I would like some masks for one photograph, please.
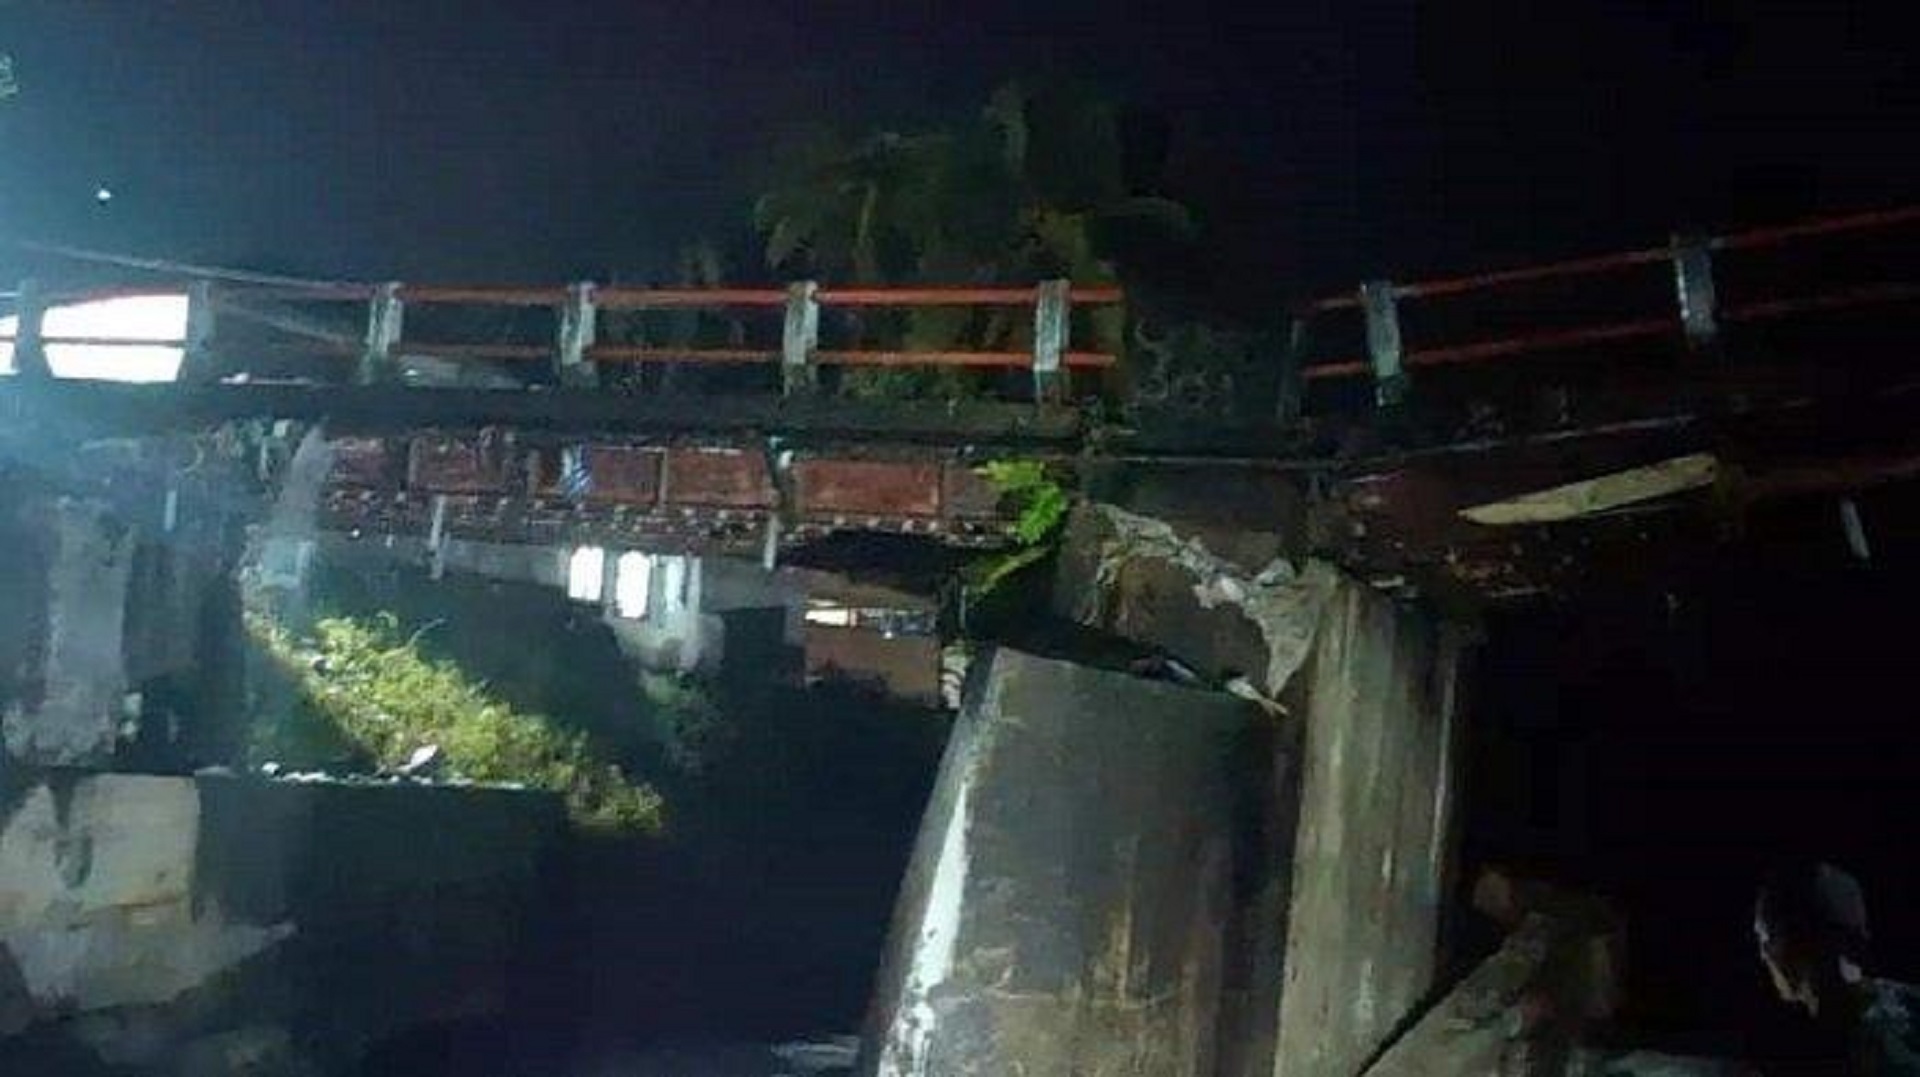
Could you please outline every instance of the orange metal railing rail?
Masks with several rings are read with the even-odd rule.
[[[1119,356],[1070,347],[1072,309],[1125,303],[1121,288],[1050,281],[1032,287],[956,286],[825,286],[803,281],[784,287],[660,288],[582,283],[540,286],[317,282],[225,271],[219,295],[199,267],[176,267],[195,272],[188,332],[179,340],[44,336],[38,314],[56,303],[156,293],[154,288],[118,288],[57,296],[26,284],[13,299],[21,329],[0,342],[14,344],[22,370],[40,370],[46,346],[182,346],[193,369],[209,365],[215,311],[227,310],[300,335],[300,353],[354,358],[359,382],[386,381],[401,353],[469,362],[552,363],[562,385],[596,385],[603,367],[634,364],[765,365],[779,369],[785,392],[805,391],[821,366],[932,367],[1030,371],[1036,399],[1058,399],[1069,371],[1113,368]],[[1486,364],[1613,343],[1675,339],[1697,348],[1712,346],[1722,326],[1920,300],[1920,281],[1886,280],[1722,303],[1716,285],[1716,259],[1770,249],[1790,257],[1804,244],[1850,236],[1874,236],[1920,225],[1920,204],[1735,232],[1716,237],[1678,236],[1666,245],[1486,272],[1401,282],[1369,281],[1350,294],[1325,297],[1298,307],[1283,371],[1279,411],[1283,420],[1298,415],[1307,385],[1371,376],[1383,405],[1403,398],[1413,370]],[[1560,284],[1609,279],[1629,284],[1651,267],[1671,274],[1672,301],[1610,320],[1581,324],[1523,327],[1503,335],[1463,340],[1408,341],[1399,304],[1467,312],[1468,304]],[[822,309],[1023,308],[1033,311],[1033,347],[1028,350],[912,350],[821,347]],[[603,342],[596,331],[601,312],[763,311],[783,318],[778,346],[675,347]],[[422,340],[405,335],[405,312],[439,306],[551,310],[557,313],[558,329],[551,342],[482,343]],[[365,333],[302,326],[300,312],[316,305],[364,307]],[[1314,343],[1329,322],[1341,321],[1365,334],[1360,354],[1317,354]],[[116,257],[119,264],[159,270],[171,263]]]
[[[1496,362],[1544,352],[1564,351],[1605,343],[1673,337],[1696,347],[1712,345],[1722,323],[1751,323],[1800,315],[1920,300],[1920,281],[1883,281],[1803,294],[1721,303],[1715,291],[1714,255],[1791,246],[1799,242],[1848,235],[1883,233],[1920,224],[1920,205],[1734,232],[1720,237],[1677,237],[1667,245],[1495,271],[1405,282],[1371,281],[1350,294],[1326,297],[1303,304],[1296,312],[1280,403],[1282,419],[1299,414],[1304,384],[1372,376],[1378,402],[1391,405],[1404,397],[1412,369]],[[1407,347],[1397,305],[1403,300],[1430,304],[1496,295],[1544,285],[1626,274],[1650,266],[1671,267],[1677,303],[1659,312],[1592,324],[1533,329],[1490,338]],[[1364,355],[1322,356],[1312,353],[1316,322],[1357,311],[1366,342]]]
[[[780,369],[785,392],[803,391],[823,366],[934,367],[1031,371],[1035,399],[1058,399],[1068,371],[1113,368],[1117,355],[1069,347],[1072,308],[1124,304],[1123,290],[1109,286],[1074,286],[1060,280],[1025,288],[968,286],[822,287],[806,281],[783,288],[656,288],[582,283],[541,287],[388,283],[375,284],[242,279],[225,285],[216,299],[210,282],[202,281],[194,289],[198,329],[177,340],[45,336],[39,318],[52,305],[143,295],[179,294],[179,289],[115,288],[52,295],[25,285],[17,302],[21,331],[0,339],[24,354],[23,371],[44,372],[44,348],[63,345],[210,348],[210,323],[217,308],[299,334],[298,354],[357,358],[356,381],[385,381],[401,353],[463,362],[553,363],[563,385],[595,385],[601,364],[765,364]],[[818,344],[821,309],[989,308],[1033,308],[1033,347],[1027,351],[823,348]],[[602,311],[742,310],[778,312],[785,317],[778,347],[666,347],[598,342],[595,328]],[[418,340],[405,335],[405,311],[432,306],[473,306],[506,309],[546,309],[558,312],[558,332],[553,343],[501,343]],[[365,304],[366,333],[358,338],[308,320],[298,312],[317,304]],[[211,367],[211,357],[189,356],[189,367]],[[258,305],[273,305],[278,313],[265,316]]]

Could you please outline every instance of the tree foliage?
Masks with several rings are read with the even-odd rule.
[[[871,283],[1027,283],[1057,277],[1088,285],[1117,280],[1115,254],[1129,234],[1187,235],[1193,227],[1184,206],[1143,190],[1129,170],[1120,108],[1082,87],[1003,85],[971,122],[918,133],[882,132],[855,138],[816,132],[780,154],[778,178],[753,211],[768,267],[790,277]],[[947,308],[914,311],[902,317],[871,316],[854,331],[912,349],[978,348],[1020,350],[1030,345],[1031,317],[1020,312]],[[1121,350],[1123,329],[1118,310],[1081,312],[1075,336],[1105,349]],[[888,370],[862,373],[889,384],[912,375]]]

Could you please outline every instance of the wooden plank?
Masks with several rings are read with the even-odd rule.
[[[1722,473],[1716,456],[1708,453],[1692,453],[1659,462],[1460,510],[1462,518],[1487,526],[1513,526],[1572,520],[1713,485]]]

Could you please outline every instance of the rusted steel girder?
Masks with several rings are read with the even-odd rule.
[[[744,549],[759,541],[772,520],[781,519],[779,540],[788,546],[841,530],[925,536],[961,547],[1006,543],[1010,525],[995,491],[955,454],[926,450],[815,450],[803,454],[769,453],[763,444],[744,442],[654,443],[617,440],[571,441],[504,430],[333,439],[334,462],[325,497],[323,525],[346,533],[425,534],[438,504],[445,534],[496,541],[541,543],[602,541],[681,548]]]

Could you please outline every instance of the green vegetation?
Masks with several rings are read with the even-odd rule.
[[[1038,461],[1013,459],[990,461],[978,469],[1001,496],[1015,507],[1017,514],[1014,534],[1023,546],[1033,546],[1049,541],[1064,522],[1071,503],[1066,490],[1050,473],[1046,465]]]
[[[978,469],[1015,514],[1013,534],[1018,546],[1011,550],[995,553],[968,566],[963,574],[963,589],[968,606],[974,606],[1000,591],[1008,580],[1052,555],[1071,506],[1071,497],[1046,464],[1035,460],[1007,459],[987,462]]]
[[[299,640],[265,617],[249,616],[249,632],[259,649],[292,682],[294,702],[284,720],[260,722],[252,751],[256,763],[272,760],[285,766],[393,773],[423,749],[435,746],[443,776],[485,783],[512,783],[560,794],[576,824],[599,832],[656,833],[664,828],[663,800],[652,787],[632,781],[582,734],[560,730],[543,716],[521,712],[497,700],[450,662],[432,660],[420,652],[417,639],[403,637],[392,615],[363,620],[334,618],[318,621],[312,640]]]
[[[648,705],[648,713],[667,762],[678,771],[698,775],[723,760],[736,730],[726,721],[708,686],[687,676],[643,671],[639,680],[641,695]]]
[[[1185,208],[1149,192],[1153,184],[1124,145],[1120,108],[1081,87],[1012,84],[1000,88],[973,122],[916,133],[882,132],[855,139],[821,131],[792,141],[775,155],[780,175],[754,207],[768,266],[788,277],[871,283],[1031,282],[1065,277],[1081,284],[1114,282],[1116,253],[1143,236],[1186,237],[1193,227]],[[1022,350],[1031,345],[1031,313],[947,308],[865,314],[851,331],[872,341],[915,350],[966,348]],[[856,396],[963,396],[971,376],[961,372],[884,368],[850,372],[844,386]],[[1076,314],[1075,339],[1109,351],[1122,350],[1122,312],[1103,308]]]

